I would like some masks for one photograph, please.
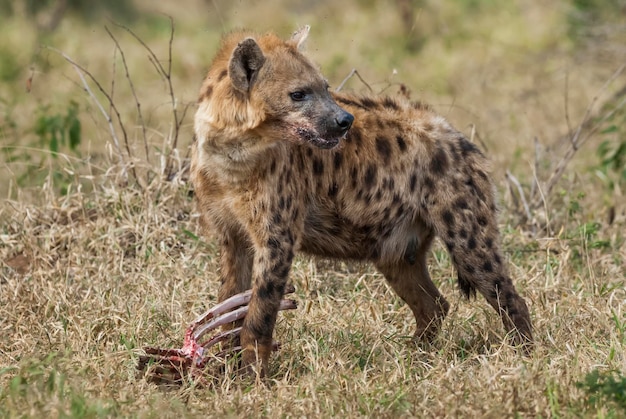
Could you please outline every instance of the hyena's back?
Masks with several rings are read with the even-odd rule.
[[[304,178],[311,192],[307,195],[305,239],[302,249],[319,255],[392,262],[402,258],[407,247],[421,236],[436,231],[443,207],[450,212],[453,219],[459,217],[458,227],[480,225],[471,218],[481,212],[487,218],[495,207],[492,187],[487,176],[487,162],[481,152],[460,133],[424,105],[400,99],[334,94],[336,101],[355,116],[355,122],[340,146],[332,150],[318,150],[304,146],[293,146],[285,153],[285,167],[298,172],[296,176]],[[439,236],[446,242],[448,234]]]

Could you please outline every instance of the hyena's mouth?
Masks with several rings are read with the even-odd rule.
[[[308,129],[301,127],[297,127],[296,130],[297,135],[305,142],[307,142],[319,148],[326,149],[331,149],[337,146],[342,138],[345,138],[347,131],[341,135],[336,137],[321,137],[318,133]]]
[[[316,138],[312,140],[311,139],[310,143],[320,148],[325,149],[331,149],[335,147],[339,144],[340,140],[340,138],[323,139],[324,138]]]

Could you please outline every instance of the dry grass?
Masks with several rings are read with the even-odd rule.
[[[538,344],[532,358],[523,358],[505,343],[498,315],[480,298],[468,303],[458,293],[453,269],[443,248],[436,244],[430,262],[432,275],[453,306],[434,345],[416,346],[410,340],[414,326],[410,311],[370,266],[297,258],[291,275],[300,309],[281,315],[276,333],[284,348],[273,358],[271,376],[264,385],[226,376],[207,389],[188,385],[167,391],[136,377],[135,366],[142,345],[178,346],[187,323],[217,299],[216,244],[199,237],[189,186],[180,181],[147,180],[142,189],[120,176],[126,169],[111,150],[108,129],[70,66],[52,53],[43,73],[37,73],[32,94],[21,100],[16,86],[1,86],[0,95],[16,94],[12,112],[25,144],[32,144],[28,114],[36,114],[38,104],[65,104],[71,97],[81,102],[84,138],[79,155],[46,160],[34,173],[46,181],[17,182],[25,163],[5,161],[0,169],[6,178],[0,210],[0,416],[144,417],[231,416],[533,417],[618,416],[625,413],[613,404],[587,405],[584,391],[576,386],[592,370],[626,372],[625,205],[619,185],[611,189],[593,172],[595,140],[573,162],[554,194],[546,199],[540,224],[549,221],[551,229],[534,231],[520,220],[503,175],[508,169],[526,185],[532,180],[533,138],[549,144],[569,132],[564,108],[565,74],[569,74],[569,118],[576,125],[592,98],[620,61],[584,55],[565,40],[562,11],[536,3],[516,15],[509,6],[476,14],[472,23],[443,25],[445,19],[462,22],[452,2],[424,8],[424,28],[433,38],[420,53],[408,53],[392,43],[401,39],[398,16],[381,2],[343,2],[343,13],[326,1],[315,7],[277,0],[249,7],[188,0],[194,7],[169,10],[177,23],[174,53],[174,81],[180,103],[191,102],[221,31],[239,25],[288,33],[295,24],[312,23],[311,51],[335,85],[355,66],[377,90],[400,80],[413,89],[413,97],[427,99],[466,133],[476,126],[475,140],[488,147],[502,200],[501,227],[514,281],[529,303]],[[133,160],[141,175],[164,171],[163,152],[171,139],[171,111],[167,91],[140,48],[119,33],[149,127],[150,165],[141,157],[143,146],[132,99],[117,57],[116,100],[131,134]],[[50,41],[110,85],[114,44],[95,50],[107,33],[75,24],[63,25]],[[162,58],[167,52],[167,34],[139,21],[134,28]],[[180,164],[191,136],[187,119],[176,162]],[[50,175],[59,169],[75,173],[61,180],[71,192],[59,194],[59,180]],[[210,10],[207,31],[197,29],[204,24],[193,10]],[[617,213],[612,224],[605,221],[609,205]],[[363,87],[353,78],[347,87],[358,90]]]

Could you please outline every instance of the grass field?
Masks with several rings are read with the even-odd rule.
[[[162,3],[136,0],[137,17],[121,22],[146,44],[148,50],[128,31],[105,18],[84,19],[69,11],[53,32],[42,29],[52,16],[48,8],[31,17],[18,7],[11,16],[0,10],[0,223],[0,417],[251,417],[623,417],[626,413],[626,229],[626,147],[625,74],[619,71],[626,62],[626,6],[623,1],[510,1],[482,0],[385,2],[370,0],[320,1],[276,0],[247,2],[186,0]],[[414,330],[412,315],[372,266],[298,257],[290,273],[299,309],[280,315],[275,335],[284,346],[272,359],[269,377],[264,384],[225,375],[204,389],[191,384],[165,390],[138,377],[135,368],[142,346],[179,347],[188,322],[217,301],[217,245],[209,238],[200,237],[192,195],[184,173],[198,88],[222,34],[239,26],[286,35],[303,23],[313,26],[307,49],[335,87],[355,68],[358,72],[343,89],[395,93],[404,85],[413,98],[428,102],[490,155],[499,194],[504,247],[516,286],[530,306],[537,341],[534,355],[525,359],[507,344],[498,315],[481,298],[467,302],[458,291],[455,273],[441,243],[435,245],[429,262],[432,276],[453,307],[433,345],[415,345],[410,339]],[[176,28],[169,56],[170,20]]]

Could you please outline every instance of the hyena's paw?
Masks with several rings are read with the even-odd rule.
[[[416,318],[417,326],[414,338],[416,341],[421,342],[431,343],[437,335],[441,327],[443,321],[448,313],[450,305],[444,297],[440,296],[433,304],[427,312],[425,309],[420,318]]]

